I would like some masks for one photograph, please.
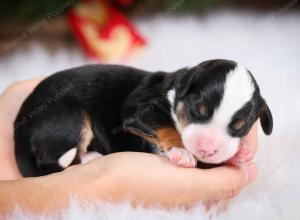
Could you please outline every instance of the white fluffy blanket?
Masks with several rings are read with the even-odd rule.
[[[129,61],[129,64],[151,70],[172,70],[187,65],[191,66],[209,58],[224,58],[240,61],[252,71],[259,83],[263,94],[272,110],[274,119],[274,134],[270,137],[261,136],[259,150],[256,158],[259,168],[259,176],[256,182],[247,187],[233,202],[228,211],[219,215],[212,215],[210,219],[250,219],[295,220],[300,219],[300,142],[299,127],[300,119],[299,115],[300,103],[300,44],[299,40],[300,32],[300,16],[283,11],[270,14],[240,14],[229,12],[220,12],[206,16],[197,17],[167,18],[160,16],[154,21],[146,20],[136,22],[137,26],[148,39],[148,45],[144,53],[140,58]],[[58,70],[83,64],[88,62],[80,53],[78,48],[69,49],[63,48],[50,54],[36,42],[29,50],[24,50],[17,46],[8,56],[0,60],[0,92],[9,84],[17,80],[50,74]],[[209,219],[209,215],[199,206],[187,212],[182,210],[165,211],[156,209],[131,208],[127,203],[119,205],[103,204],[90,204],[82,208],[73,199],[69,209],[62,211],[60,215],[62,219],[190,219]],[[33,219],[31,215],[22,213],[19,209],[7,218],[14,219]],[[52,219],[48,216],[40,216],[36,219]]]

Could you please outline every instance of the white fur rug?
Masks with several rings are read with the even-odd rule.
[[[141,208],[135,209],[130,208],[128,204],[114,205],[101,203],[97,204],[90,204],[82,209],[73,199],[68,210],[62,211],[60,215],[62,219],[169,219],[250,219],[295,220],[300,219],[300,140],[299,129],[300,119],[299,115],[300,103],[300,44],[299,40],[300,32],[300,16],[286,12],[267,14],[241,14],[230,12],[219,12],[205,16],[200,17],[164,18],[160,16],[154,20],[145,20],[137,22],[137,26],[148,39],[148,45],[144,53],[139,59],[131,60],[127,64],[151,70],[173,70],[180,67],[194,65],[204,60],[212,58],[225,58],[239,61],[249,68],[255,76],[268,103],[273,113],[274,121],[274,133],[269,137],[261,136],[259,150],[256,159],[260,170],[258,180],[248,187],[235,199],[227,212],[209,217],[199,206],[187,212],[180,210],[166,211],[155,209],[146,210]],[[17,80],[50,74],[58,70],[83,64],[88,62],[80,53],[78,48],[68,49],[61,48],[58,52],[50,54],[36,42],[29,50],[23,50],[17,47],[5,58],[0,60],[0,91],[13,82]],[[33,219],[31,215],[24,216],[20,210],[16,210],[8,219]],[[48,216],[34,216],[38,219],[52,219]]]

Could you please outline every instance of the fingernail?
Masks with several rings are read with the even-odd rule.
[[[251,183],[252,182],[256,179],[257,173],[257,169],[255,164],[253,163],[251,164],[249,164],[246,169],[246,179],[247,183]]]

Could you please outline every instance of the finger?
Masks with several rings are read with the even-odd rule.
[[[212,210],[214,210],[218,213],[221,213],[226,211],[228,209],[229,205],[232,200],[231,198],[227,199],[217,200],[212,200],[204,202],[203,203],[204,209],[207,213],[208,212]]]
[[[227,160],[226,164],[230,164],[238,166],[240,166],[251,163],[251,162],[253,159],[254,155],[251,150],[247,148],[245,144],[242,144],[239,148],[238,152],[228,161]]]
[[[230,197],[229,199],[225,199],[218,202],[217,207],[218,205],[218,212],[220,213],[225,212],[228,208],[230,204],[230,203],[232,200]]]
[[[257,148],[257,142],[258,136],[257,138],[258,134],[257,135],[258,131],[258,122],[259,121],[255,122],[248,134],[244,137],[243,136],[242,141],[246,146],[252,153],[254,155],[255,155]]]
[[[240,190],[246,185],[252,182],[256,178],[257,174],[257,169],[255,164],[251,164],[244,167],[224,166],[207,170],[203,170],[203,175],[200,176],[206,181],[202,182],[204,187],[206,187],[207,191],[207,197],[211,200],[217,200],[234,197],[239,194]]]
[[[17,166],[14,151],[14,147],[12,137],[10,138],[6,138],[4,134],[3,136],[1,133],[0,140],[0,152],[1,150],[0,157],[0,166],[1,170],[0,175],[0,180],[12,180],[16,179],[21,178],[21,175]]]
[[[214,205],[218,203],[217,202],[216,200],[211,200],[203,202],[204,210],[207,212],[209,212]]]

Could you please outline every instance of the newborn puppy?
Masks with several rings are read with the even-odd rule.
[[[202,63],[192,68],[184,68],[172,73],[160,72],[152,73],[128,67],[112,65],[90,65],[68,70],[52,75],[41,83],[37,87],[24,103],[15,121],[15,148],[17,163],[23,176],[38,176],[62,170],[72,164],[84,163],[88,160],[86,155],[91,158],[119,151],[164,152],[173,164],[186,167],[195,167],[197,161],[212,164],[219,164],[229,160],[236,155],[247,155],[245,160],[251,160],[251,155],[245,154],[245,149],[240,141],[249,131],[254,122],[259,118],[263,129],[266,134],[272,134],[272,115],[265,101],[261,96],[257,83],[249,71],[236,62],[227,60],[211,60]]]

